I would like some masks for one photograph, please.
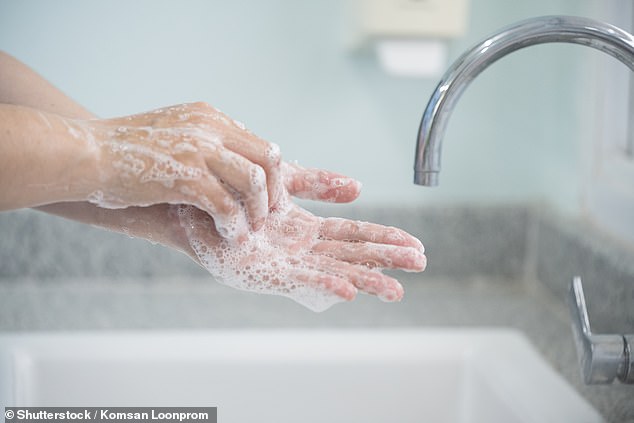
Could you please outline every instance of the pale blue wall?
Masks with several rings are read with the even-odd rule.
[[[91,110],[102,116],[122,115],[176,103],[197,100],[207,101],[247,124],[256,133],[281,145],[284,158],[309,166],[327,167],[356,177],[364,183],[363,201],[370,203],[433,203],[451,201],[505,202],[551,199],[567,210],[577,211],[580,192],[581,125],[583,104],[593,100],[579,95],[587,52],[576,46],[539,46],[516,53],[491,67],[466,91],[450,123],[445,146],[441,187],[433,190],[411,185],[414,142],[421,113],[437,80],[406,80],[390,78],[380,71],[371,55],[347,52],[341,35],[346,22],[343,1],[252,0],[226,1],[72,1],[0,0],[0,47],[30,65]],[[452,59],[481,37],[505,25],[530,16],[549,14],[588,14],[590,0],[542,0],[527,2],[500,0],[472,0],[468,36],[450,45]]]

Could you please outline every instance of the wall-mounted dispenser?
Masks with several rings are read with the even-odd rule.
[[[468,12],[468,0],[350,0],[352,5],[353,23],[353,47],[358,48],[369,48],[375,51],[379,62],[384,70],[391,75],[411,77],[438,77],[444,70],[447,63],[447,40],[463,35],[466,31]]]

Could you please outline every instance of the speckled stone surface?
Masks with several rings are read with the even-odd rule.
[[[145,241],[131,238],[31,210],[0,213],[0,278],[30,277],[47,279],[65,277],[135,277],[148,278],[190,275],[202,277],[206,273],[182,254]],[[527,210],[521,207],[405,209],[358,208],[347,206],[322,206],[313,210],[317,215],[350,217],[400,227],[418,236],[426,244],[429,263],[427,274],[431,276],[448,276],[459,278],[477,273],[512,279],[523,272],[526,243],[526,230]]]
[[[600,333],[634,333],[634,252],[593,228],[565,221],[559,218],[544,216],[539,219],[537,242],[536,276],[558,298],[562,299],[566,296],[572,276],[581,276],[590,319],[593,331]]]
[[[162,247],[31,211],[0,213],[0,331],[19,331],[198,328],[377,327],[510,327],[524,332],[554,368],[561,374],[611,422],[634,422],[634,386],[584,386],[581,381],[564,298],[572,274],[583,276],[592,325],[596,331],[617,332],[634,332],[634,253],[586,225],[561,220],[532,207],[465,207],[406,210],[380,209],[360,209],[330,206],[315,210],[320,214],[349,216],[404,228],[420,237],[427,246],[430,268],[423,274],[395,273],[405,284],[406,298],[399,304],[386,304],[363,294],[351,304],[340,304],[323,313],[313,313],[287,299],[239,292],[218,284],[186,257]]]
[[[45,280],[64,277],[105,277],[110,278],[125,277],[146,277],[187,275],[202,276],[206,273],[181,253],[138,239],[133,239],[126,236],[32,210],[21,210],[0,213],[0,278],[31,277]]]

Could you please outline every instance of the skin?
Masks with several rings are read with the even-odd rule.
[[[175,106],[123,118],[78,120],[20,105],[0,104],[0,118],[4,123],[0,138],[0,190],[4,194],[0,200],[0,210],[37,206],[55,201],[90,201],[107,208],[121,208],[165,203],[194,205],[213,216],[225,237],[243,237],[249,229],[257,230],[262,227],[270,209],[275,207],[282,188],[279,148],[258,138],[224,115],[205,103],[196,103]]]
[[[0,106],[1,138],[0,189],[3,193],[2,209],[36,206],[42,211],[159,243],[183,252],[217,276],[228,269],[210,268],[208,252],[223,249],[244,258],[234,270],[257,263],[263,257],[244,253],[248,243],[264,242],[286,266],[286,276],[315,289],[324,290],[343,300],[352,300],[359,289],[387,301],[400,301],[404,291],[396,280],[377,271],[383,268],[422,271],[426,264],[423,246],[416,238],[399,229],[370,223],[315,216],[290,201],[290,196],[330,202],[351,202],[359,196],[361,185],[353,179],[326,170],[308,169],[281,161],[269,149],[271,144],[260,140],[229,118],[204,103],[177,106],[123,118],[99,120],[25,65],[0,51]],[[145,148],[135,149],[145,169],[138,175],[124,175],[120,162],[139,163],[121,156],[120,145],[148,146],[189,166],[207,172],[204,180],[174,179],[172,184],[140,177],[153,163]],[[252,227],[233,238],[227,237],[218,221],[230,221],[235,208],[222,195],[224,208],[214,204],[216,188],[210,175],[223,182],[219,185],[248,199],[236,209],[249,218]],[[251,173],[237,164],[246,162],[261,168],[266,176],[266,183],[253,188]],[[234,166],[222,167],[215,160],[221,150],[240,157]],[[101,190],[104,195],[99,201],[113,201],[109,209],[87,201],[94,192]],[[190,146],[176,152],[176,143],[187,142]],[[266,218],[262,221],[263,205],[268,205]],[[196,199],[205,196],[211,203]],[[182,190],[174,189],[182,186],[192,188]]]
[[[286,295],[316,311],[321,311],[336,302],[324,295],[316,304],[311,303],[311,297],[294,291],[308,285],[322,293],[330,293],[339,300],[349,301],[355,298],[358,290],[377,296],[385,301],[397,301],[403,297],[403,288],[396,280],[379,272],[375,268],[398,268],[413,271],[420,271],[424,269],[426,262],[421,243],[415,238],[401,230],[368,223],[335,218],[323,218],[313,215],[292,202],[288,202],[270,216],[262,230],[251,235],[240,248],[221,238],[213,229],[213,222],[199,210],[185,206],[177,212],[181,216],[181,223],[201,264],[225,284],[249,291]],[[327,304],[323,304],[324,296]]]

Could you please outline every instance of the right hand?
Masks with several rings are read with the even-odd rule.
[[[193,103],[174,106],[145,113],[114,119],[79,121],[78,129],[94,140],[98,152],[97,187],[86,200],[104,208],[125,208],[131,206],[147,206],[160,203],[192,205],[212,216],[221,235],[230,239],[242,239],[250,228],[257,231],[264,225],[270,209],[275,207],[284,188],[280,168],[281,159],[278,147],[255,136],[238,123],[205,103]]]
[[[423,246],[415,237],[397,228],[339,218],[322,218],[314,215],[289,201],[285,207],[271,213],[263,229],[256,233],[251,232],[246,240],[240,244],[227,241],[216,233],[213,220],[205,213],[191,206],[173,206],[172,213],[177,215],[193,253],[192,258],[204,266],[217,281],[237,289],[254,292],[286,296],[315,311],[323,311],[335,303],[354,299],[358,289],[388,302],[399,301],[403,295],[403,288],[396,279],[382,273],[381,269],[398,269],[417,272],[424,270],[426,263]]]

